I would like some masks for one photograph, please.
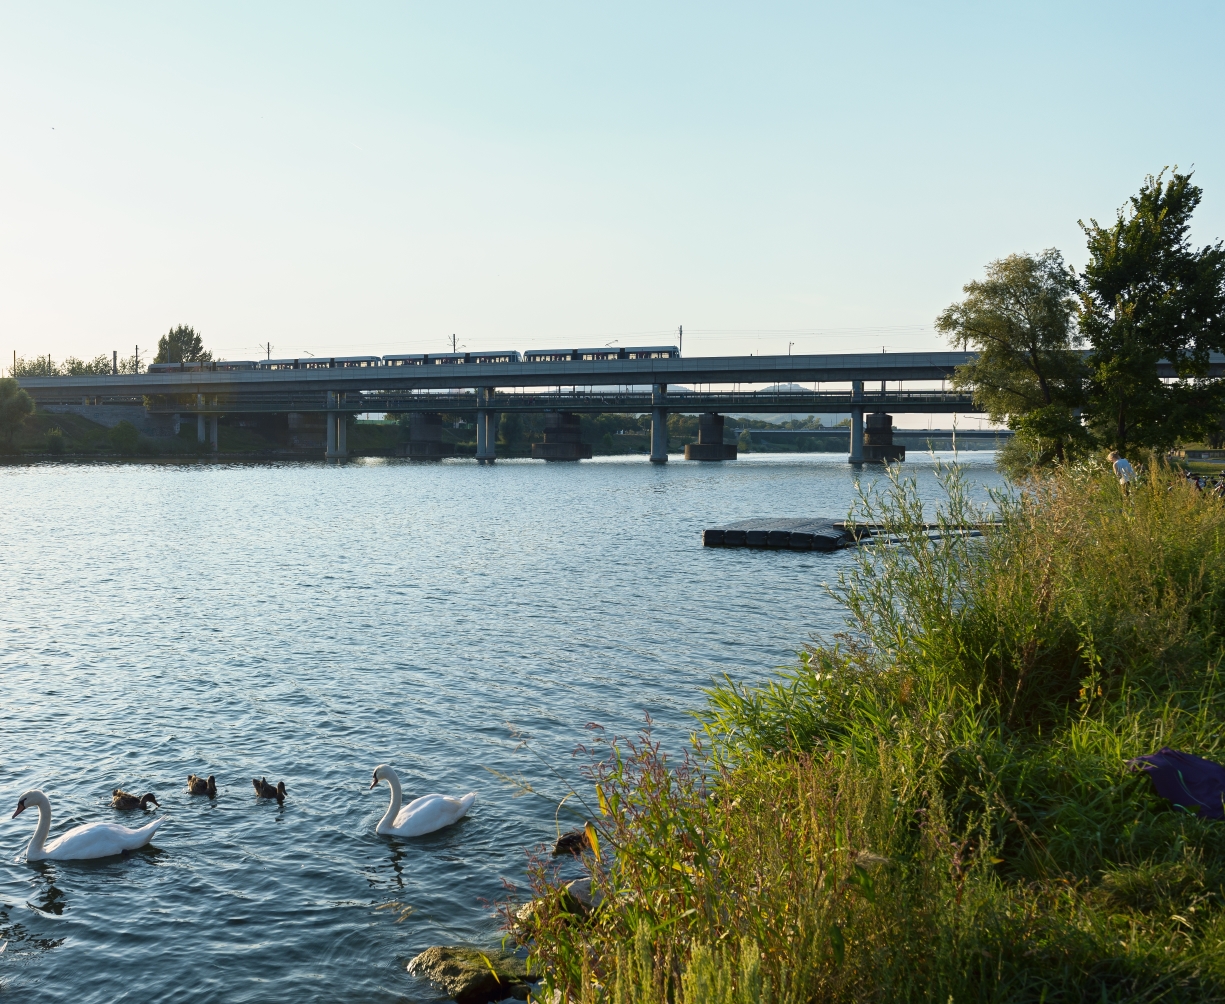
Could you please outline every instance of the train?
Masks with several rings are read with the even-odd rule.
[[[376,356],[307,357],[250,361],[231,361],[221,360],[205,362],[155,363],[149,364],[148,373],[243,370],[305,370],[316,369],[524,363],[540,363],[680,358],[680,349],[675,346],[639,346],[540,350],[531,350],[521,353],[516,350],[484,352],[417,353]]]

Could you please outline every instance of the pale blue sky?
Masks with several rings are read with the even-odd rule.
[[[1222,138],[1224,8],[1220,3],[739,5],[715,4],[111,4],[3,3],[0,18],[0,354],[91,354],[149,346],[174,323],[193,323],[224,357],[250,359],[269,338],[275,355],[441,350],[453,331],[468,348],[670,342],[684,323],[686,354],[938,347],[931,321],[993,257],[1056,245],[1077,265],[1084,259],[1077,218],[1109,219],[1150,170],[1192,164],[1207,195],[1195,227],[1201,243],[1225,237],[1225,142]]]

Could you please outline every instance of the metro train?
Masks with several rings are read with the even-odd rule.
[[[680,350],[675,346],[648,346],[640,347],[559,349],[555,350],[530,350],[522,354],[515,350],[484,352],[419,353],[372,356],[313,357],[248,361],[223,361],[175,363],[153,363],[147,368],[150,373],[215,370],[265,370],[353,368],[475,364],[535,363],[680,358]]]

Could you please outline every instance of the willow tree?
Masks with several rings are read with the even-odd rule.
[[[1104,442],[1122,451],[1132,444],[1146,448],[1168,447],[1180,439],[1210,436],[1219,420],[1225,395],[1225,383],[1207,378],[1210,352],[1225,351],[1225,249],[1220,242],[1194,250],[1189,241],[1190,218],[1202,199],[1202,190],[1175,169],[1170,178],[1148,176],[1140,191],[1117,214],[1114,224],[1105,228],[1093,220],[1080,224],[1088,239],[1089,260],[1081,281],[1079,325],[1091,345],[1088,360],[1090,379],[1086,414]],[[1163,379],[1157,366],[1162,359],[1172,364],[1176,379]]]
[[[1017,253],[988,264],[985,278],[963,286],[967,298],[946,308],[935,324],[957,346],[978,353],[975,359],[954,371],[954,385],[972,391],[975,403],[996,422],[1005,423],[1016,433],[1016,444],[1008,452],[1014,466],[1023,456],[1032,465],[1064,460],[1088,447],[1088,434],[1078,415],[1084,401],[1086,372],[1075,321],[1076,279],[1056,249],[1048,249],[1037,256]]]

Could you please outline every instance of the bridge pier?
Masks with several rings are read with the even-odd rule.
[[[480,405],[488,405],[491,400],[494,388],[479,388],[477,392],[478,404],[476,436],[477,446],[476,457],[478,464],[493,464],[496,459],[496,441],[498,413]]]
[[[404,449],[404,455],[412,459],[439,459],[451,455],[452,449],[442,443],[442,417],[440,413],[411,413],[409,421],[409,441]]]
[[[204,444],[206,441],[206,434],[205,417],[202,412],[198,412],[197,417],[197,439],[199,444]],[[204,403],[204,396],[201,394],[197,394],[197,408],[202,410]]]
[[[346,414],[338,409],[343,395],[336,392],[328,392],[327,397],[328,410],[326,414],[326,459],[341,459],[347,456],[347,427]]]
[[[213,452],[218,452],[219,448],[219,418],[216,414],[210,417],[210,438],[211,448]]]
[[[578,415],[566,412],[547,412],[544,417],[545,421],[543,443],[532,443],[532,459],[543,459],[547,461],[575,461],[592,458],[592,447],[581,442],[581,421]]]
[[[666,463],[668,458],[667,410],[665,406],[666,400],[667,384],[655,384],[652,389],[652,402],[651,447],[650,462],[655,463]]]
[[[710,412],[700,415],[699,422],[698,443],[685,445],[685,460],[718,461],[737,458],[738,450],[736,444],[724,444],[724,415]]]
[[[850,454],[847,460],[853,464],[860,465],[864,462],[863,445],[863,380],[852,381],[852,397],[850,443]]]
[[[867,415],[864,451],[866,462],[888,463],[904,461],[906,451],[904,446],[893,444],[893,416],[883,412],[877,412]]]

